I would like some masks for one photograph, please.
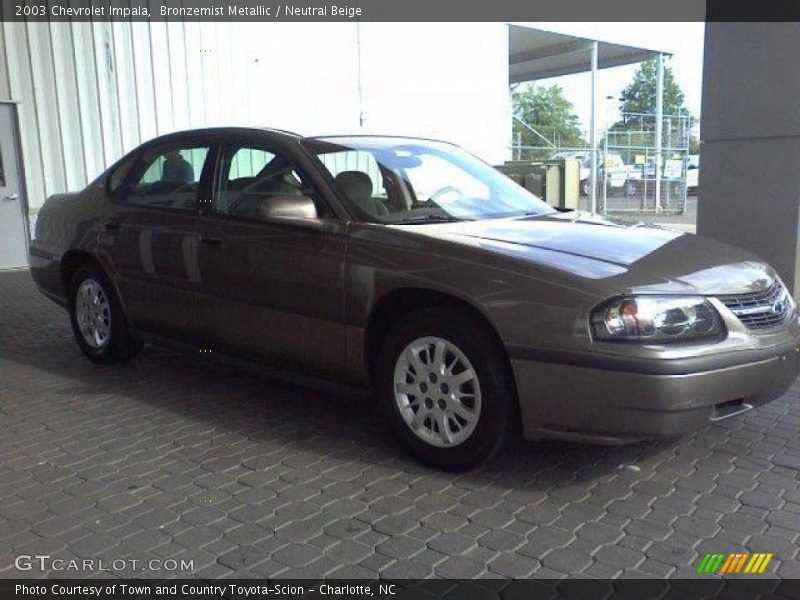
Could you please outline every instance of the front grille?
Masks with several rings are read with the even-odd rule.
[[[748,294],[720,296],[719,300],[748,328],[755,331],[763,331],[776,328],[785,324],[792,312],[792,303],[787,291],[780,282],[776,281],[768,288],[762,291]]]

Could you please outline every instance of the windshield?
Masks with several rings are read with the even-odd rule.
[[[363,220],[392,224],[483,219],[525,215],[540,215],[555,212],[547,204],[487,164],[465,151],[446,143],[394,138],[347,137],[305,139],[302,144],[315,155],[330,173],[343,196],[349,200]]]

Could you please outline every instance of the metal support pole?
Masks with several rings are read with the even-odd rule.
[[[607,95],[609,96],[605,96],[604,107],[604,124],[603,139],[604,143],[603,152],[603,162],[604,166],[603,173],[603,201],[601,211],[603,215],[607,215],[608,197],[608,190],[609,178],[607,160],[608,162],[608,146],[609,130],[609,103],[613,100],[613,96]]]
[[[661,203],[662,151],[663,120],[663,74],[664,58],[663,54],[659,54],[657,60],[657,78],[656,101],[656,119],[655,142],[656,150],[654,163],[655,171],[655,208],[656,212],[661,211],[662,207]]]
[[[362,71],[361,56],[362,52],[361,47],[360,22],[356,22],[357,70],[357,90],[359,114],[358,113],[359,130],[363,129],[365,120],[363,100],[362,75]]]
[[[591,204],[591,212],[594,214],[597,210],[597,158],[596,135],[596,82],[598,66],[598,41],[593,41],[591,49],[591,105],[590,128],[591,164],[590,182]]]
[[[608,158],[608,128],[606,127],[604,134],[604,142],[603,155],[604,165],[602,186],[603,184],[603,194],[602,213],[604,216],[607,212],[607,192],[609,183],[608,178],[608,166],[607,162]]]

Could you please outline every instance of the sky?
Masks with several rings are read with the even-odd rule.
[[[677,81],[684,93],[686,105],[693,116],[699,117],[701,110],[704,23],[643,23],[639,22],[613,23],[563,23],[542,22],[523,24],[545,30],[673,53],[667,63],[672,69]],[[598,128],[602,129],[606,119],[612,124],[617,118],[620,93],[632,79],[638,65],[631,65],[598,71]],[[582,130],[589,130],[590,114],[590,75],[586,73],[544,80],[543,85],[558,84],[564,88],[566,96],[573,104],[580,119]],[[612,100],[606,100],[606,96],[612,96]]]

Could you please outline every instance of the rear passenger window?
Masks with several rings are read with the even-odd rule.
[[[143,158],[144,169],[130,188],[126,201],[131,204],[187,210],[194,210],[198,186],[208,152],[209,146],[173,147],[166,148],[162,146],[148,151]]]

